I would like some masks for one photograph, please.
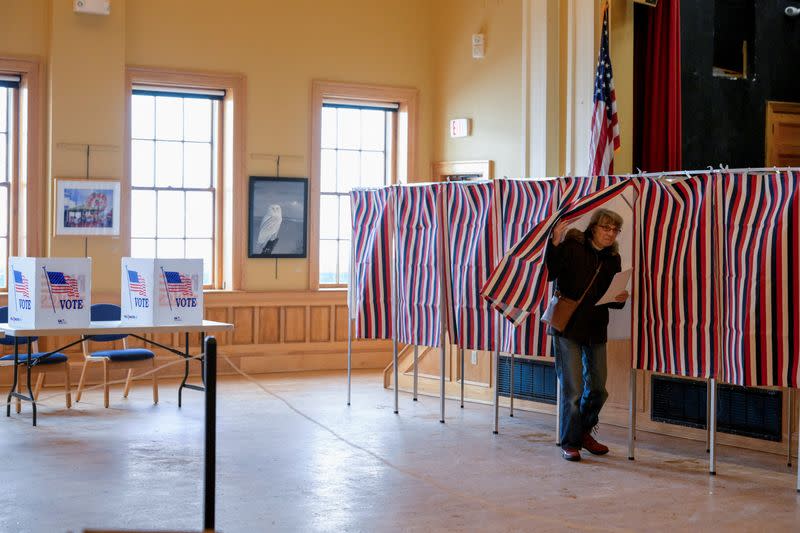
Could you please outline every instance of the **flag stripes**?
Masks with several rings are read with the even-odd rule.
[[[138,294],[142,296],[147,296],[145,280],[140,276],[138,272],[133,270],[128,270],[128,283],[130,292]]]
[[[714,376],[714,359],[718,349],[715,333],[715,321],[719,314],[715,298],[712,211],[712,175],[698,175],[670,180],[643,180],[639,185],[640,196],[634,212],[634,252],[633,299],[634,317],[632,324],[633,368],[684,376],[707,378]]]
[[[440,185],[393,187],[397,221],[395,231],[397,258],[397,300],[398,324],[397,341],[409,344],[429,346],[439,346],[441,329],[440,316],[440,293],[439,268],[440,254],[438,238],[439,223],[438,206]]]
[[[492,311],[479,292],[495,262],[495,237],[490,224],[491,220],[494,188],[491,182],[448,183],[441,186],[443,216],[442,231],[444,242],[445,286],[448,332],[453,342],[462,348],[477,350],[493,350],[496,324]]]
[[[63,295],[69,298],[80,298],[77,279],[58,271],[46,271],[48,283],[53,294]]]
[[[355,319],[354,338],[387,339],[392,338],[391,303],[391,261],[390,246],[392,217],[390,206],[391,198],[390,189],[356,189],[350,193],[352,218],[351,281],[348,287],[348,296],[349,318]]]
[[[800,345],[800,258],[800,216],[798,174],[795,170],[763,174],[723,174],[719,176],[717,203],[719,227],[720,287],[722,309],[726,310],[720,325],[722,342],[720,375],[723,380],[737,385],[798,387],[798,364]]]
[[[13,270],[14,284],[15,290],[17,294],[26,298],[30,298],[29,283],[27,278],[22,272],[17,270]]]
[[[620,132],[618,120],[616,99],[612,67],[610,57],[608,16],[608,8],[606,4],[603,17],[601,41],[595,78],[593,101],[593,112],[590,131],[590,143],[589,150],[590,162],[589,175],[598,176],[613,174],[613,161],[614,151],[620,148]]]
[[[174,293],[178,295],[189,297],[193,297],[193,284],[191,278],[177,271],[165,271],[164,276],[168,293]]]

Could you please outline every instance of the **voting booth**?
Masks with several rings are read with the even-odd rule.
[[[90,323],[91,289],[91,258],[50,258],[10,257],[9,262],[9,288],[8,319],[9,325],[19,328],[65,328],[88,327]]]
[[[121,305],[122,309],[121,323],[132,325],[202,325],[203,315],[203,259],[164,259],[142,258],[123,258],[121,264]]]

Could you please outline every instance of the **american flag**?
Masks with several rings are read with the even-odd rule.
[[[15,292],[19,295],[30,299],[30,294],[29,289],[28,280],[23,273],[17,270],[13,270]]]
[[[589,153],[590,161],[589,176],[607,175],[613,172],[613,159],[614,151],[620,147],[619,130],[615,93],[611,63],[609,54],[608,19],[608,10],[607,5],[604,11],[601,42],[595,80],[593,100],[594,107],[591,125]]]
[[[78,287],[77,279],[73,277],[66,275],[62,272],[54,271],[46,271],[47,276],[50,287],[53,293],[63,295],[72,298],[80,298],[80,294]]]
[[[164,273],[167,286],[168,292],[189,297],[193,296],[193,286],[191,278],[187,277],[180,273],[175,271],[165,271]]]
[[[132,270],[128,270],[128,278],[129,288],[130,292],[138,294],[142,296],[147,296],[145,280],[139,275],[137,271]]]

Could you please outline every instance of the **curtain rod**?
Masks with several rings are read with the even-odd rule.
[[[720,168],[716,169],[709,167],[704,170],[680,171],[671,171],[643,173],[644,172],[625,174],[619,174],[614,176],[623,177],[653,177],[676,176],[683,176],[704,174],[711,173],[749,173],[753,172],[762,173],[768,173],[786,171],[798,171],[800,168],[794,167],[759,167],[737,168],[733,169],[725,168]]]
[[[800,168],[796,167],[760,167],[738,168],[734,169],[722,168],[715,169],[710,167],[704,170],[680,171],[673,171],[642,173],[616,174],[610,175],[617,177],[675,177],[696,175],[712,173],[774,173],[786,171],[796,171],[800,172]],[[387,187],[399,186],[412,187],[452,183],[467,184],[490,183],[494,180],[482,179],[480,180],[461,180],[433,182],[420,182],[393,184],[383,187],[361,187],[353,188],[353,190],[378,190]],[[565,177],[604,177],[602,176],[565,176],[534,178],[518,178],[503,176],[503,179],[518,181],[549,180]]]

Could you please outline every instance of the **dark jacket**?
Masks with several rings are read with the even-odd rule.
[[[598,344],[607,342],[607,328],[609,320],[609,308],[622,309],[625,303],[613,303],[596,306],[595,304],[606,292],[614,275],[621,270],[621,260],[616,243],[612,246],[599,250],[594,249],[589,234],[572,228],[567,233],[563,242],[558,246],[552,245],[552,240],[548,240],[546,259],[549,281],[555,280],[554,289],[558,290],[565,296],[575,300],[579,299],[589,284],[599,264],[600,270],[594,282],[563,332],[559,332],[551,327],[547,328],[549,335],[563,336],[584,344]]]

